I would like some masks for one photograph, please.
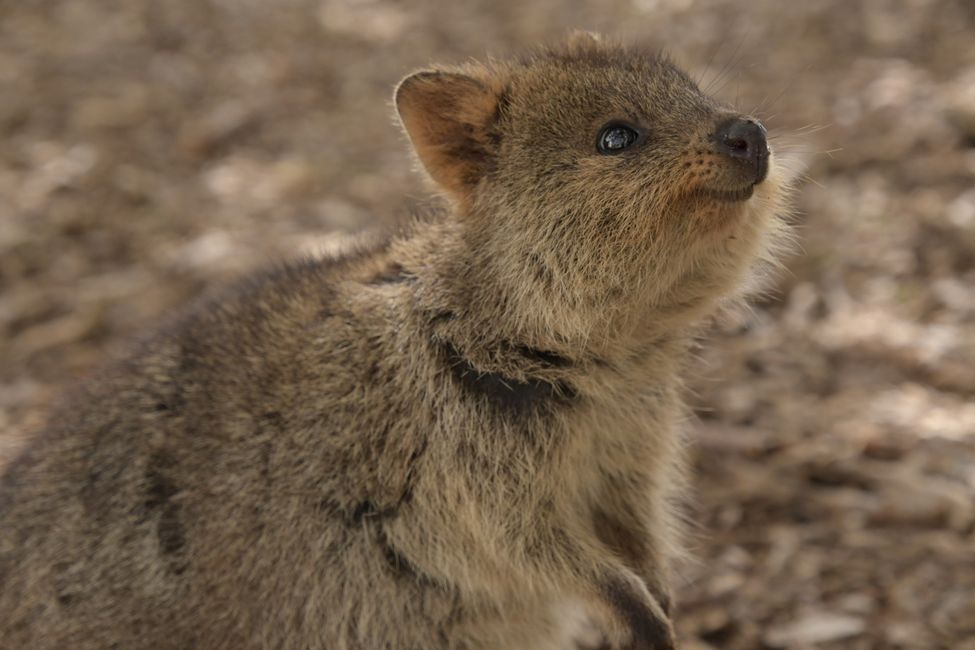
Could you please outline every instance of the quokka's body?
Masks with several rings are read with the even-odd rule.
[[[415,73],[397,88],[396,106],[421,163],[447,197],[450,206],[386,241],[368,243],[337,259],[305,262],[256,278],[181,315],[73,396],[52,416],[48,430],[8,467],[0,494],[0,649],[166,648],[335,650],[673,648],[667,568],[679,545],[673,504],[681,485],[679,369],[696,321],[741,287],[750,266],[764,255],[780,227],[775,217],[784,183],[770,159],[762,128],[711,102],[669,61],[579,34],[563,45],[514,62]]]

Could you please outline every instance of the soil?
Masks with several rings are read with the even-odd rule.
[[[806,0],[802,2],[707,0],[400,2],[380,0],[124,0],[0,2],[0,456],[9,455],[60,391],[165,313],[248,270],[330,247],[344,234],[396,224],[425,192],[393,121],[389,100],[394,83],[407,72],[432,61],[455,62],[490,52],[503,55],[580,27],[658,44],[722,99],[767,121],[778,154],[802,161],[805,180],[796,198],[799,249],[751,313],[715,322],[694,366],[691,387],[697,417],[690,427],[696,461],[691,560],[680,570],[679,628],[685,649],[917,648],[975,650],[975,3],[964,0]]]

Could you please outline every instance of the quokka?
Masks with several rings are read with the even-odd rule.
[[[663,56],[578,33],[565,42],[512,60],[423,70],[406,77],[395,90],[395,107],[421,166],[444,198],[444,207],[400,232],[335,258],[304,261],[251,279],[195,306],[143,341],[53,413],[47,428],[7,469],[0,494],[0,646],[5,650],[207,649],[349,650],[674,648],[668,568],[681,546],[676,505],[683,491],[681,369],[695,326],[725,300],[738,296],[781,241],[788,177],[769,149],[763,125],[704,96],[691,79]]]

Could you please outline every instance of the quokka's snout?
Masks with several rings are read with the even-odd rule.
[[[759,121],[747,118],[735,117],[723,121],[716,126],[713,137],[714,144],[719,153],[740,165],[746,181],[754,185],[762,182],[767,177],[770,152],[767,140],[767,133],[763,124]]]

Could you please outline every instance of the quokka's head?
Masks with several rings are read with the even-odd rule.
[[[742,285],[746,268],[769,249],[787,183],[771,151],[762,123],[729,109],[702,93],[693,80],[665,57],[578,32],[561,45],[538,51],[522,59],[419,71],[406,78],[396,90],[395,103],[403,125],[426,172],[452,201],[474,249],[512,288],[577,309],[587,307],[610,313],[635,302],[662,310],[691,310]]]

